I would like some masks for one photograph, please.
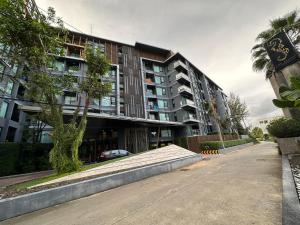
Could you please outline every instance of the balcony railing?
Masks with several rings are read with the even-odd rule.
[[[187,71],[188,70],[187,67],[182,61],[179,60],[174,63],[174,67],[175,69],[180,68],[182,68],[186,70]]]
[[[190,78],[185,74],[181,72],[177,74],[176,75],[176,80],[179,81],[180,80],[184,80],[190,82]]]
[[[147,97],[151,97],[156,98],[157,97],[156,94],[155,94],[152,92],[147,91],[146,94]]]
[[[159,107],[158,109],[158,105],[147,105],[147,110],[154,111],[158,111]]]
[[[192,92],[191,88],[188,87],[184,85],[180,85],[182,86],[178,87],[178,91],[179,93],[186,92],[190,94],[192,94]]]
[[[143,81],[147,84],[154,85],[154,82],[150,79],[147,78]]]
[[[183,98],[181,102],[181,106],[186,106],[186,105],[190,106],[195,107],[195,105],[194,101],[184,98]]]
[[[185,114],[183,117],[183,122],[198,122],[197,118],[195,114],[193,114],[187,113],[189,114]]]

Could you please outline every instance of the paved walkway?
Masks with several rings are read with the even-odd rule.
[[[195,155],[195,153],[175,145],[171,145],[164,147],[136,155],[119,161],[105,165],[81,172],[59,178],[42,184],[37,185],[35,186],[40,186],[54,183],[73,180],[91,176],[99,175],[99,176],[104,174],[117,172],[143,166],[146,166],[154,163],[158,163],[179,158]]]
[[[110,225],[114,224],[129,225],[214,225],[262,225],[281,224],[281,203],[282,199],[281,160],[273,143],[264,143],[256,146],[249,147],[239,151],[227,154],[222,157],[209,160],[205,160],[180,170],[150,178],[74,201],[25,215],[0,223],[2,225],[12,224],[17,225],[97,225]]]

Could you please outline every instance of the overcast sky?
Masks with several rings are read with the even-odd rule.
[[[132,44],[137,41],[180,52],[195,65],[224,89],[226,94],[232,92],[238,94],[248,105],[250,113],[249,122],[258,118],[281,114],[281,111],[275,108],[271,101],[275,96],[271,86],[263,73],[253,73],[250,51],[255,42],[257,34],[268,27],[269,20],[283,15],[292,10],[300,8],[300,0],[176,0],[59,0],[35,0],[39,7],[46,9],[50,6],[54,7],[59,17],[85,33],[122,42]]]

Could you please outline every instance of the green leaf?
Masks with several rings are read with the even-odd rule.
[[[293,101],[281,100],[277,99],[273,99],[272,101],[275,106],[280,108],[284,108],[295,107],[294,103]]]

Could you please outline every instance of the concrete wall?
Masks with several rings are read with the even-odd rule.
[[[196,155],[162,163],[156,164],[119,173],[71,184],[64,186],[28,194],[16,197],[0,200],[0,221],[13,217],[45,208],[66,202],[91,195],[96,193],[144,179],[156,175],[168,172],[201,160],[201,156]]]
[[[298,153],[300,153],[300,137],[293,137],[291,138],[276,138],[276,140],[283,155]]]
[[[284,155],[282,157],[282,174],[283,186],[282,207],[282,224],[285,225],[295,225],[300,224],[300,206],[297,194],[293,176],[291,170],[290,164],[288,160],[288,156]]]

